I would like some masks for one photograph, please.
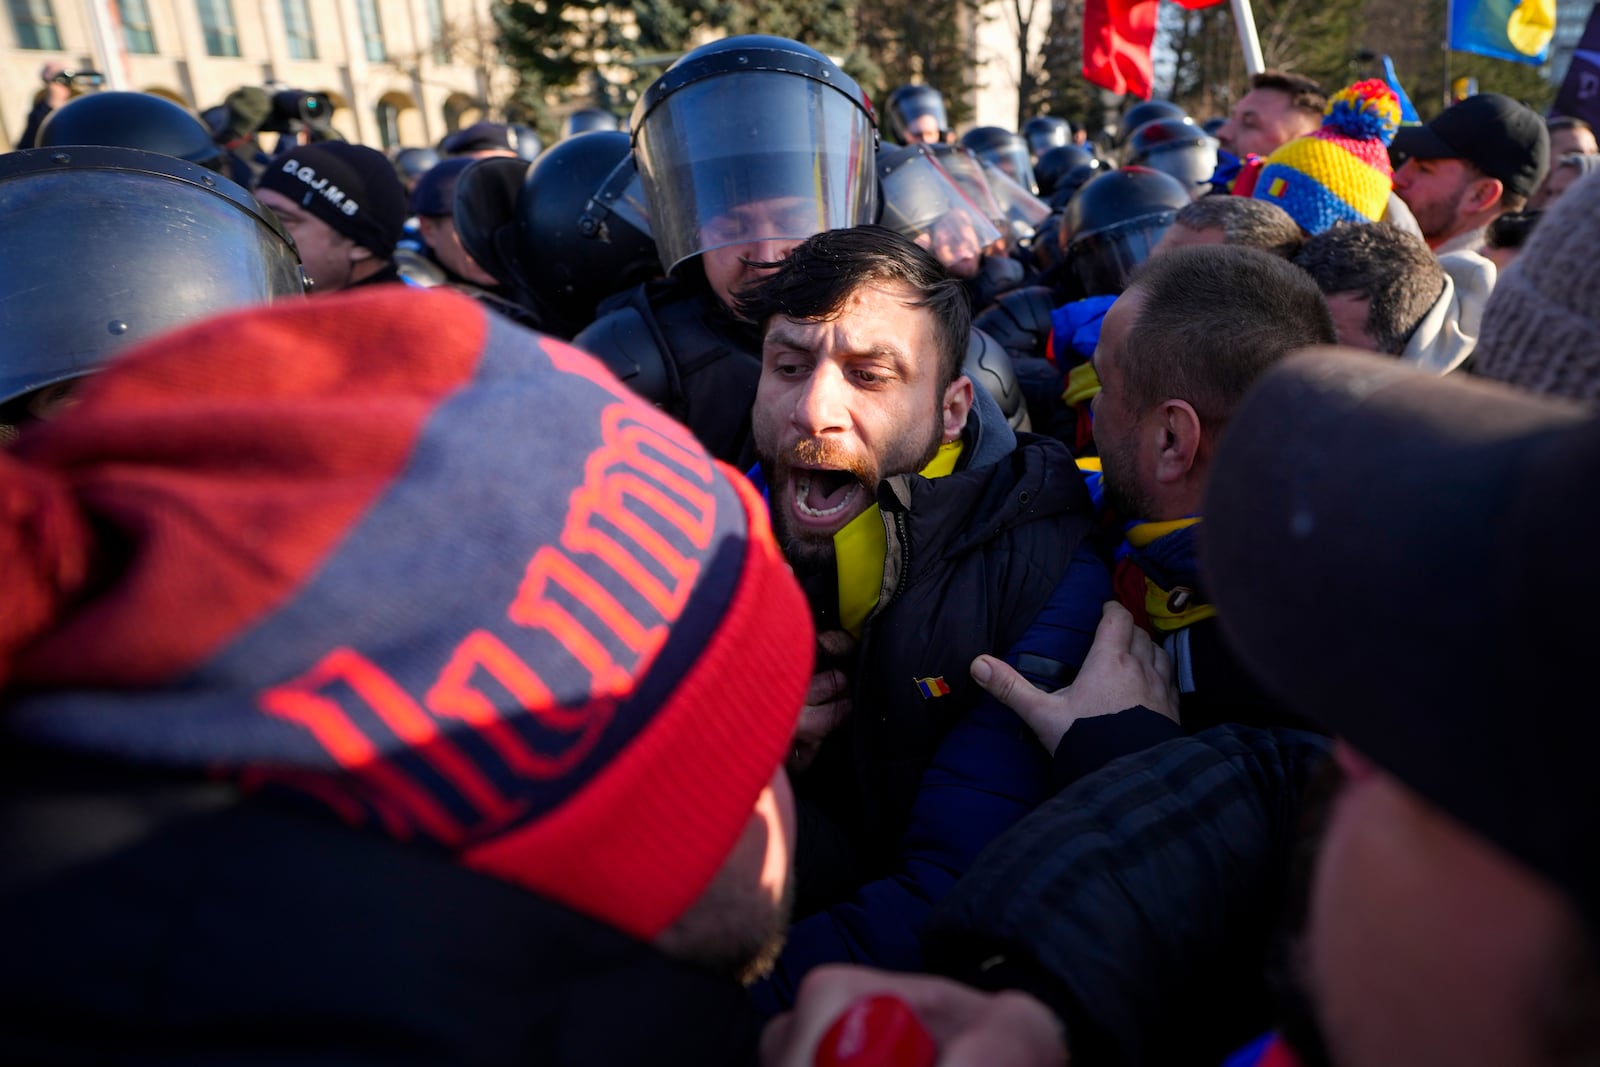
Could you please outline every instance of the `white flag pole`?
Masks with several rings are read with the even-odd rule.
[[[1251,76],[1265,71],[1265,65],[1250,0],[1230,0],[1234,20],[1239,34],[1247,75]]]
[[[116,14],[111,8],[108,0],[90,0],[88,6],[98,65],[105,79],[105,88],[112,90],[127,90],[131,88],[126,62],[126,53]]]

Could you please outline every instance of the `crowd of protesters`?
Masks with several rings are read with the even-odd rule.
[[[1382,80],[1333,88],[1272,70],[1209,124],[1160,101],[1133,105],[1115,130],[1085,131],[1056,116],[955,134],[937,86],[902,86],[877,108],[829,57],[790,39],[745,35],[689,51],[642,95],[629,120],[581,110],[548,148],[529,129],[488,121],[388,155],[333,135],[321,100],[244,87],[200,118],[155,95],[67,92],[49,69],[22,150],[1,156],[0,562],[9,592],[0,630],[0,1058],[8,1062],[905,1065],[1571,1065],[1600,1063],[1600,790],[1590,769],[1584,617],[1600,585],[1582,487],[1600,468],[1599,156],[1589,127],[1486,92],[1411,126]]]

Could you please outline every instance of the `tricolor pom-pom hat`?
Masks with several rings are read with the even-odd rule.
[[[1399,126],[1402,111],[1395,93],[1382,80],[1368,79],[1341,90],[1331,98],[1320,129],[1316,133],[1288,142],[1269,156],[1256,181],[1252,196],[1279,204],[1310,234],[1318,234],[1339,222],[1362,223],[1377,221],[1383,215],[1392,187],[1392,171],[1387,148]]]

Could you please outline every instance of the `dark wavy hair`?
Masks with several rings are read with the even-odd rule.
[[[801,321],[826,321],[838,315],[853,292],[872,282],[902,281],[922,295],[911,306],[929,309],[935,318],[941,391],[959,376],[969,342],[971,326],[970,302],[964,286],[934,256],[900,234],[880,226],[868,225],[819,233],[795,248],[776,270],[743,293],[738,302],[741,316],[764,327],[775,314]]]

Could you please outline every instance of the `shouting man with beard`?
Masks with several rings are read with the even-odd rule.
[[[996,649],[1035,683],[1054,689],[1071,680],[1086,653],[1109,585],[1104,567],[1081,542],[1091,523],[1088,494],[1066,448],[1053,440],[1012,433],[994,401],[960,372],[970,333],[970,310],[963,286],[932,255],[891,230],[872,226],[821,233],[802,244],[741,302],[744,315],[763,326],[763,360],[751,422],[775,532],[808,595],[819,634],[819,660],[790,760],[802,801],[798,880],[802,912],[834,902],[893,869],[930,761],[948,731],[969,718],[984,696],[965,669],[977,652]],[[969,779],[993,778],[993,791],[1012,800],[992,822],[974,818],[961,831],[977,848],[1043,797],[1044,776],[1012,765],[1009,753],[970,757]],[[919,802],[916,819],[938,827],[952,814]],[[1028,740],[1011,715],[993,704],[1000,729]],[[976,848],[943,852],[945,868],[961,864]],[[1044,751],[1024,747],[1020,760],[1045,760]]]

